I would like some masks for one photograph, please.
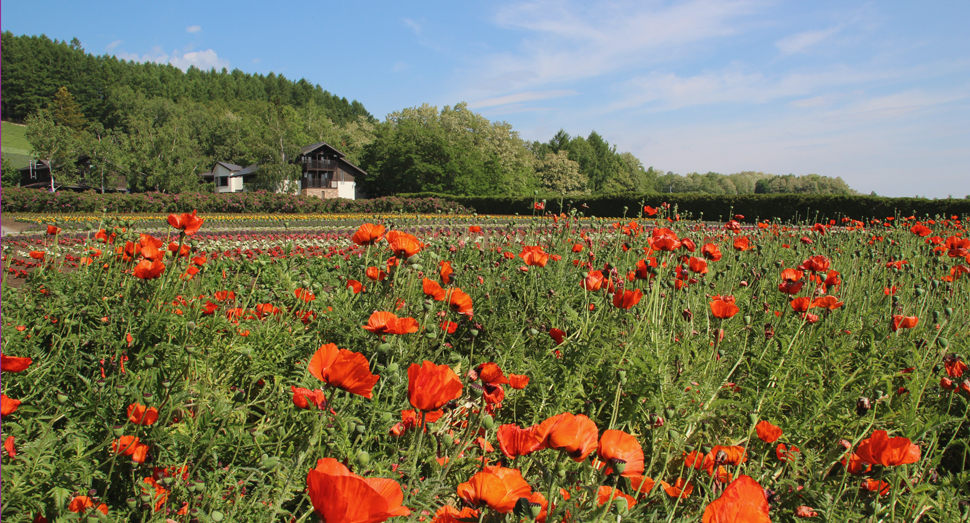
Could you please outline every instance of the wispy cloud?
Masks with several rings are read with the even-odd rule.
[[[409,18],[404,18],[403,23],[413,31],[416,35],[420,35],[422,31],[422,28],[420,24],[414,20]]]
[[[530,91],[488,98],[475,101],[469,103],[469,108],[474,109],[479,109],[520,103],[528,101],[535,101],[577,95],[579,91],[571,90],[547,90],[543,91]]]
[[[825,40],[840,31],[841,27],[834,27],[824,30],[803,32],[789,36],[778,41],[775,44],[777,48],[787,55],[800,52]]]
[[[167,63],[178,67],[184,71],[193,66],[203,70],[229,68],[229,62],[218,57],[217,53],[211,49],[200,51],[189,51],[185,52],[173,51],[171,55],[163,51],[161,47],[156,46],[148,53],[141,55],[122,51],[114,55],[121,59],[142,62]]]
[[[189,33],[193,33],[193,34],[201,31],[201,27],[202,26],[198,25],[187,26],[186,31]]]
[[[105,46],[105,50],[108,51],[112,51],[122,43],[123,43],[123,40],[115,40]]]

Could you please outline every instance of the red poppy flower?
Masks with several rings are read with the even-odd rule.
[[[370,245],[374,245],[384,237],[385,229],[384,225],[377,225],[369,223],[363,223],[358,229],[351,238],[354,243],[361,246]]]
[[[871,492],[878,492],[880,496],[887,496],[890,491],[890,485],[888,482],[877,480],[873,478],[867,478],[862,483],[862,488]]]
[[[458,324],[454,322],[448,321],[443,321],[439,326],[445,333],[449,334],[453,334],[457,330]]]
[[[523,250],[519,255],[524,261],[526,265],[533,266],[545,267],[549,259],[549,254],[544,251],[541,246],[523,246]]]
[[[529,376],[523,375],[513,374],[509,374],[508,377],[510,387],[514,389],[523,389],[527,387],[530,380]]]
[[[785,444],[779,443],[776,448],[776,457],[780,462],[793,461],[795,458],[795,454],[800,453],[800,449],[794,446],[789,449]]]
[[[462,396],[463,387],[460,378],[446,365],[436,365],[429,361],[424,361],[422,365],[412,364],[408,370],[408,391],[410,404],[419,410],[426,411],[436,410],[449,402]]]
[[[706,261],[702,258],[695,257],[691,257],[688,261],[688,266],[691,271],[695,273],[702,274],[708,274],[708,266]]]
[[[553,338],[557,345],[561,345],[564,341],[566,334],[565,332],[559,329],[555,328],[549,328],[549,335]]]
[[[768,502],[763,489],[755,480],[748,476],[742,475],[727,486],[721,496],[706,507],[702,519],[703,523],[732,523],[736,522],[757,523],[770,523]]]
[[[27,369],[32,362],[32,359],[28,357],[18,357],[8,356],[4,354],[0,354],[0,371],[18,373]]]
[[[711,261],[718,261],[722,258],[722,254],[719,248],[716,244],[711,243],[707,243],[702,246],[701,251],[702,256],[707,259]]]
[[[354,294],[358,294],[365,290],[361,282],[353,279],[349,279],[346,284],[346,287],[350,289]]]
[[[627,503],[627,508],[631,508],[636,505],[636,500],[632,497],[612,487],[606,486],[600,486],[597,493],[597,505],[601,506],[608,502],[611,502],[616,499],[624,499]]]
[[[505,395],[504,388],[500,385],[495,385],[487,383],[483,383],[483,397],[486,403],[491,406],[501,406],[501,403],[504,399]]]
[[[372,266],[367,268],[365,272],[366,277],[372,281],[382,281],[386,279],[389,274],[385,271],[381,270],[377,267]]]
[[[843,306],[845,302],[838,301],[837,297],[831,296],[824,296],[815,299],[812,303],[811,307],[818,307],[825,308],[830,310],[834,310],[839,308]]]
[[[441,301],[445,299],[446,291],[436,282],[427,278],[423,278],[422,283],[423,293],[436,301]]]
[[[768,421],[762,420],[755,426],[758,438],[767,443],[773,443],[779,439],[783,433],[781,428],[772,424]]]
[[[184,213],[180,215],[171,214],[168,218],[168,223],[173,227],[181,231],[187,236],[191,236],[197,233],[203,224],[205,220],[196,215],[197,210],[193,210],[192,214]]]
[[[752,247],[750,240],[747,236],[737,237],[733,242],[733,248],[737,251],[746,251],[751,249]]]
[[[305,302],[308,303],[315,300],[315,294],[307,289],[299,288],[294,291],[296,298]]]
[[[510,513],[520,498],[530,496],[532,492],[531,486],[522,478],[520,470],[494,466],[487,466],[481,471],[474,475],[468,482],[462,483],[457,487],[457,494],[462,500],[471,505],[480,506],[484,505],[500,513]]]
[[[368,320],[368,324],[361,327],[376,334],[394,334],[398,335],[416,332],[419,328],[417,321],[412,317],[398,318],[394,313],[383,311],[379,311],[373,313]]]
[[[914,316],[893,315],[890,326],[891,331],[895,332],[902,328],[903,329],[907,329],[914,328],[918,322],[918,317]]]
[[[946,355],[943,361],[945,370],[948,376],[952,378],[960,378],[970,367],[961,359],[954,355]],[[8,370],[5,367],[4,370]]]
[[[798,268],[804,270],[815,272],[824,272],[829,270],[830,264],[830,260],[824,256],[820,255],[812,256],[803,262]]]
[[[451,265],[448,261],[440,261],[439,264],[439,274],[441,279],[443,283],[447,285],[451,283],[451,275],[454,271]]]
[[[876,430],[871,437],[861,441],[855,453],[866,463],[883,465],[887,467],[913,463],[919,461],[921,454],[920,448],[912,443],[908,438],[902,437],[889,438],[887,432],[882,430]]]
[[[473,305],[471,297],[469,295],[457,288],[454,288],[447,291],[446,299],[451,310],[459,314],[472,316],[473,312]]]
[[[95,508],[95,510],[100,511],[102,514],[107,515],[109,510],[106,504],[102,503],[95,507],[94,501],[89,496],[76,496],[71,499],[68,508],[69,511],[76,513],[84,514],[91,508]]]
[[[712,313],[716,318],[723,319],[728,319],[734,316],[740,311],[739,307],[735,305],[733,301],[729,302],[721,299],[710,302],[710,306]]]
[[[601,437],[597,449],[598,457],[609,465],[621,462],[626,464],[621,474],[625,477],[638,476],[644,472],[644,457],[641,445],[633,436],[625,432],[616,430],[606,430]]]
[[[420,252],[424,245],[414,236],[410,234],[397,231],[392,231],[387,234],[387,239],[393,252],[397,258],[404,260]]]
[[[6,416],[16,411],[21,403],[21,400],[14,399],[10,398],[6,395],[0,394],[0,416]]]
[[[658,211],[657,209],[650,206],[644,206],[644,213],[648,215],[648,216],[652,216],[656,215]]]
[[[379,377],[370,372],[368,359],[362,354],[345,349],[338,349],[336,345],[331,342],[320,347],[311,358],[308,367],[309,372],[317,378],[333,386],[354,394],[362,396],[369,399],[373,397],[372,390]]]
[[[50,235],[55,235],[59,234],[62,230],[62,229],[53,225],[48,225],[47,230],[47,234]]]
[[[165,266],[163,262],[159,260],[153,262],[146,259],[147,260],[141,260],[135,267],[133,273],[135,277],[146,280],[158,278],[165,271]]]
[[[478,521],[480,515],[478,511],[469,507],[464,507],[460,510],[450,505],[444,505],[435,512],[435,516],[431,523],[465,523]]]
[[[508,379],[507,379],[499,366],[493,362],[488,362],[480,365],[476,368],[476,372],[483,383],[487,383],[495,385],[509,383]]]
[[[659,251],[671,252],[680,248],[682,244],[676,234],[672,230],[665,228],[654,228],[648,242],[652,250]]]
[[[402,505],[403,501],[403,493],[399,485],[391,479],[381,478],[363,478],[352,473],[342,464],[334,458],[319,459],[316,467],[307,474],[307,492],[316,513],[324,522],[358,523],[380,523],[392,517],[410,515],[410,509]]]
[[[694,486],[682,478],[677,478],[674,485],[669,484],[664,481],[660,481],[660,482],[668,496],[675,498],[685,498],[689,497],[693,490]]]
[[[127,412],[129,422],[140,425],[149,426],[157,422],[159,415],[158,409],[154,407],[149,408],[139,403],[134,403],[129,405]]]
[[[510,458],[527,455],[542,448],[542,440],[536,430],[536,426],[523,429],[513,424],[507,424],[501,426],[497,429],[496,434],[500,449],[503,454]]]
[[[642,298],[643,294],[640,289],[631,290],[626,289],[614,293],[612,302],[615,307],[625,309],[630,309],[639,303]]]
[[[807,518],[819,516],[817,515],[819,514],[810,507],[802,505],[796,508],[794,514],[796,517],[803,518]]]
[[[326,403],[326,399],[324,393],[321,389],[311,390],[304,388],[298,388],[294,386],[290,386],[293,393],[292,401],[297,407],[303,409],[311,409],[311,407],[315,407],[318,409],[323,409]]]
[[[584,460],[597,447],[598,431],[596,424],[584,415],[574,415],[570,413],[564,413],[547,419],[537,426],[536,430],[543,443],[543,447],[565,451],[576,463]]]
[[[791,308],[796,312],[802,313],[806,312],[813,307],[812,299],[808,297],[800,297],[792,300],[790,303]]]
[[[15,436],[8,436],[4,441],[3,447],[9,457],[12,459],[16,458],[17,453],[15,445]]]
[[[694,241],[688,238],[682,238],[681,241],[681,248],[682,248],[692,253],[696,251],[696,245]]]

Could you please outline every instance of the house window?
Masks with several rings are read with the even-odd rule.
[[[229,185],[229,178],[227,177],[219,177],[218,180],[217,185],[220,187],[228,187]]]

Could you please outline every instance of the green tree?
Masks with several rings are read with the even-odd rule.
[[[57,124],[51,111],[43,108],[27,119],[26,137],[31,146],[32,152],[36,157],[47,162],[56,181],[62,181],[68,183],[73,183],[77,181],[77,174],[74,168],[77,157],[78,141],[75,133],[71,128]]]
[[[76,131],[82,131],[88,124],[88,123],[74,99],[73,95],[69,92],[67,88],[62,86],[55,95],[51,105],[52,116],[56,124],[70,128]]]
[[[7,158],[2,158],[2,187],[5,188],[15,187],[19,186],[21,176],[19,170],[16,169]]]
[[[556,153],[548,152],[542,160],[536,164],[536,174],[543,190],[551,193],[565,195],[586,193],[587,180],[586,176],[580,173],[578,163],[568,158],[568,154],[565,150],[561,150]]]

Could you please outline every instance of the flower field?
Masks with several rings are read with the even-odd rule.
[[[2,515],[5,521],[301,522],[658,521],[969,521],[970,512],[970,246],[965,217],[889,217],[816,223],[705,223],[679,219],[674,209],[652,209],[621,221],[548,214],[538,204],[532,217],[453,215],[268,215],[34,216],[26,234],[3,237],[2,364]]]

